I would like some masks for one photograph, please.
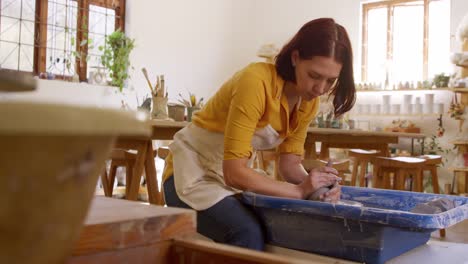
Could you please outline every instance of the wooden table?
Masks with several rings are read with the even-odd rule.
[[[148,192],[148,199],[151,204],[164,205],[163,198],[159,190],[156,173],[156,168],[153,154],[154,152],[152,140],[171,140],[176,132],[185,127],[189,122],[181,122],[157,120],[154,119],[149,121],[152,127],[152,133],[151,137],[119,137],[115,143],[114,148],[123,149],[129,149],[136,150],[137,152],[131,180],[126,189],[126,199],[131,200],[137,200],[140,181],[144,170],[145,169]],[[105,174],[101,178],[105,195],[110,197],[110,191],[113,186],[109,186],[109,181]]]
[[[414,139],[422,139],[422,146],[424,146],[425,135],[418,133],[385,132],[381,131],[346,130],[327,128],[309,128],[308,131],[305,146],[305,158],[310,159],[316,159],[316,142],[321,142],[321,150],[318,158],[323,159],[327,159],[329,156],[329,148],[343,148],[348,149],[353,148],[379,150],[385,156],[389,156],[389,150],[388,145],[394,143],[398,143],[399,138],[411,138],[412,142],[412,147],[411,151],[414,155]],[[423,152],[423,148],[421,148],[421,153]]]
[[[96,264],[111,263],[115,264],[134,263],[150,264],[157,263],[189,263],[194,264],[217,263],[260,263],[271,264],[304,263],[289,257],[281,256],[210,242],[198,240],[196,233],[196,212],[192,210],[151,205],[130,201],[100,197],[95,197],[78,240],[75,244],[71,254],[65,263],[70,264]]]
[[[75,245],[67,263],[139,263],[160,263],[160,259],[164,258],[165,249],[169,247],[171,239],[196,232],[196,213],[192,210],[147,205],[135,202],[96,196],[94,199],[79,238]]]
[[[148,197],[150,203],[160,205],[164,204],[162,195],[159,190],[156,174],[156,169],[153,154],[153,150],[152,140],[172,140],[175,133],[186,126],[188,122],[182,122],[155,120],[150,120],[152,127],[152,136],[147,138],[135,137],[119,137],[114,148],[137,150],[137,153],[131,181],[127,190],[126,196],[128,200],[137,200],[141,176],[144,169],[147,177]],[[305,145],[306,152],[305,158],[316,159],[315,146],[316,142],[321,142],[321,150],[319,158],[324,159],[328,158],[329,154],[329,148],[349,148],[372,149],[379,150],[389,156],[388,144],[397,143],[400,137],[412,138],[412,154],[414,151],[414,139],[422,139],[424,144],[425,135],[416,133],[382,132],[355,130],[345,130],[325,128],[309,128]],[[110,187],[106,177],[101,177],[106,195],[110,195]]]

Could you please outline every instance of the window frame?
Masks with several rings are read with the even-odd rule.
[[[115,10],[116,17],[115,22],[115,27],[116,29],[120,28],[125,33],[125,18],[126,0],[72,0],[78,3],[77,25],[84,25],[77,28],[76,33],[76,45],[75,50],[78,51],[80,49],[79,44],[88,36],[89,22],[89,15],[90,5],[94,5]],[[35,15],[34,40],[33,69],[32,74],[37,75],[43,72],[46,72],[47,52],[47,44],[48,10],[49,0],[35,0]],[[85,59],[82,63],[78,57],[75,62],[80,81],[87,81],[87,63]],[[86,46],[80,48],[84,58],[88,56],[88,46],[86,45]],[[20,70],[6,69],[1,69],[1,71],[18,71]],[[58,79],[66,79],[68,76],[57,76]],[[32,72],[24,72],[28,74]],[[0,3],[4,0],[0,0]]]
[[[387,7],[387,44],[386,57],[387,61],[393,61],[393,12],[395,7],[405,4],[419,1],[423,1],[424,14],[423,43],[423,79],[428,79],[428,63],[429,49],[428,45],[429,23],[429,6],[430,2],[439,1],[437,0],[384,0],[386,1],[381,1],[362,4],[362,22],[361,61],[361,81],[366,82],[368,78],[367,70],[368,68],[368,21],[368,12],[373,9]],[[387,77],[389,69],[386,69]]]

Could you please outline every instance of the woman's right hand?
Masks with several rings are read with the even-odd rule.
[[[325,167],[313,168],[305,178],[303,182],[298,185],[302,192],[303,200],[310,196],[313,192],[322,187],[326,187],[334,184],[339,179],[337,170],[331,167]]]

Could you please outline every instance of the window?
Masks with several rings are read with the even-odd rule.
[[[33,57],[34,49],[35,12],[35,0],[11,1],[1,0],[0,3],[1,12],[0,23],[0,64],[1,68],[14,70],[27,71],[33,71],[34,55]]]
[[[35,0],[0,0],[0,69],[18,70],[37,74],[43,72],[50,72],[67,79],[77,73],[81,80],[85,80],[90,67],[100,67],[100,52],[98,47],[104,44],[106,36],[120,27],[124,31],[125,0],[51,0],[47,1]]]
[[[369,82],[395,84],[401,82],[413,82],[426,80],[441,72],[448,73],[452,68],[449,60],[450,46],[450,0],[399,0],[397,1],[382,1],[363,4],[362,69],[362,81]]]

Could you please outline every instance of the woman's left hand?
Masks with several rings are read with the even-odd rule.
[[[340,200],[341,192],[341,186],[338,182],[334,184],[333,188],[332,188],[327,192],[322,195],[321,199],[322,201],[335,203],[339,201]]]

